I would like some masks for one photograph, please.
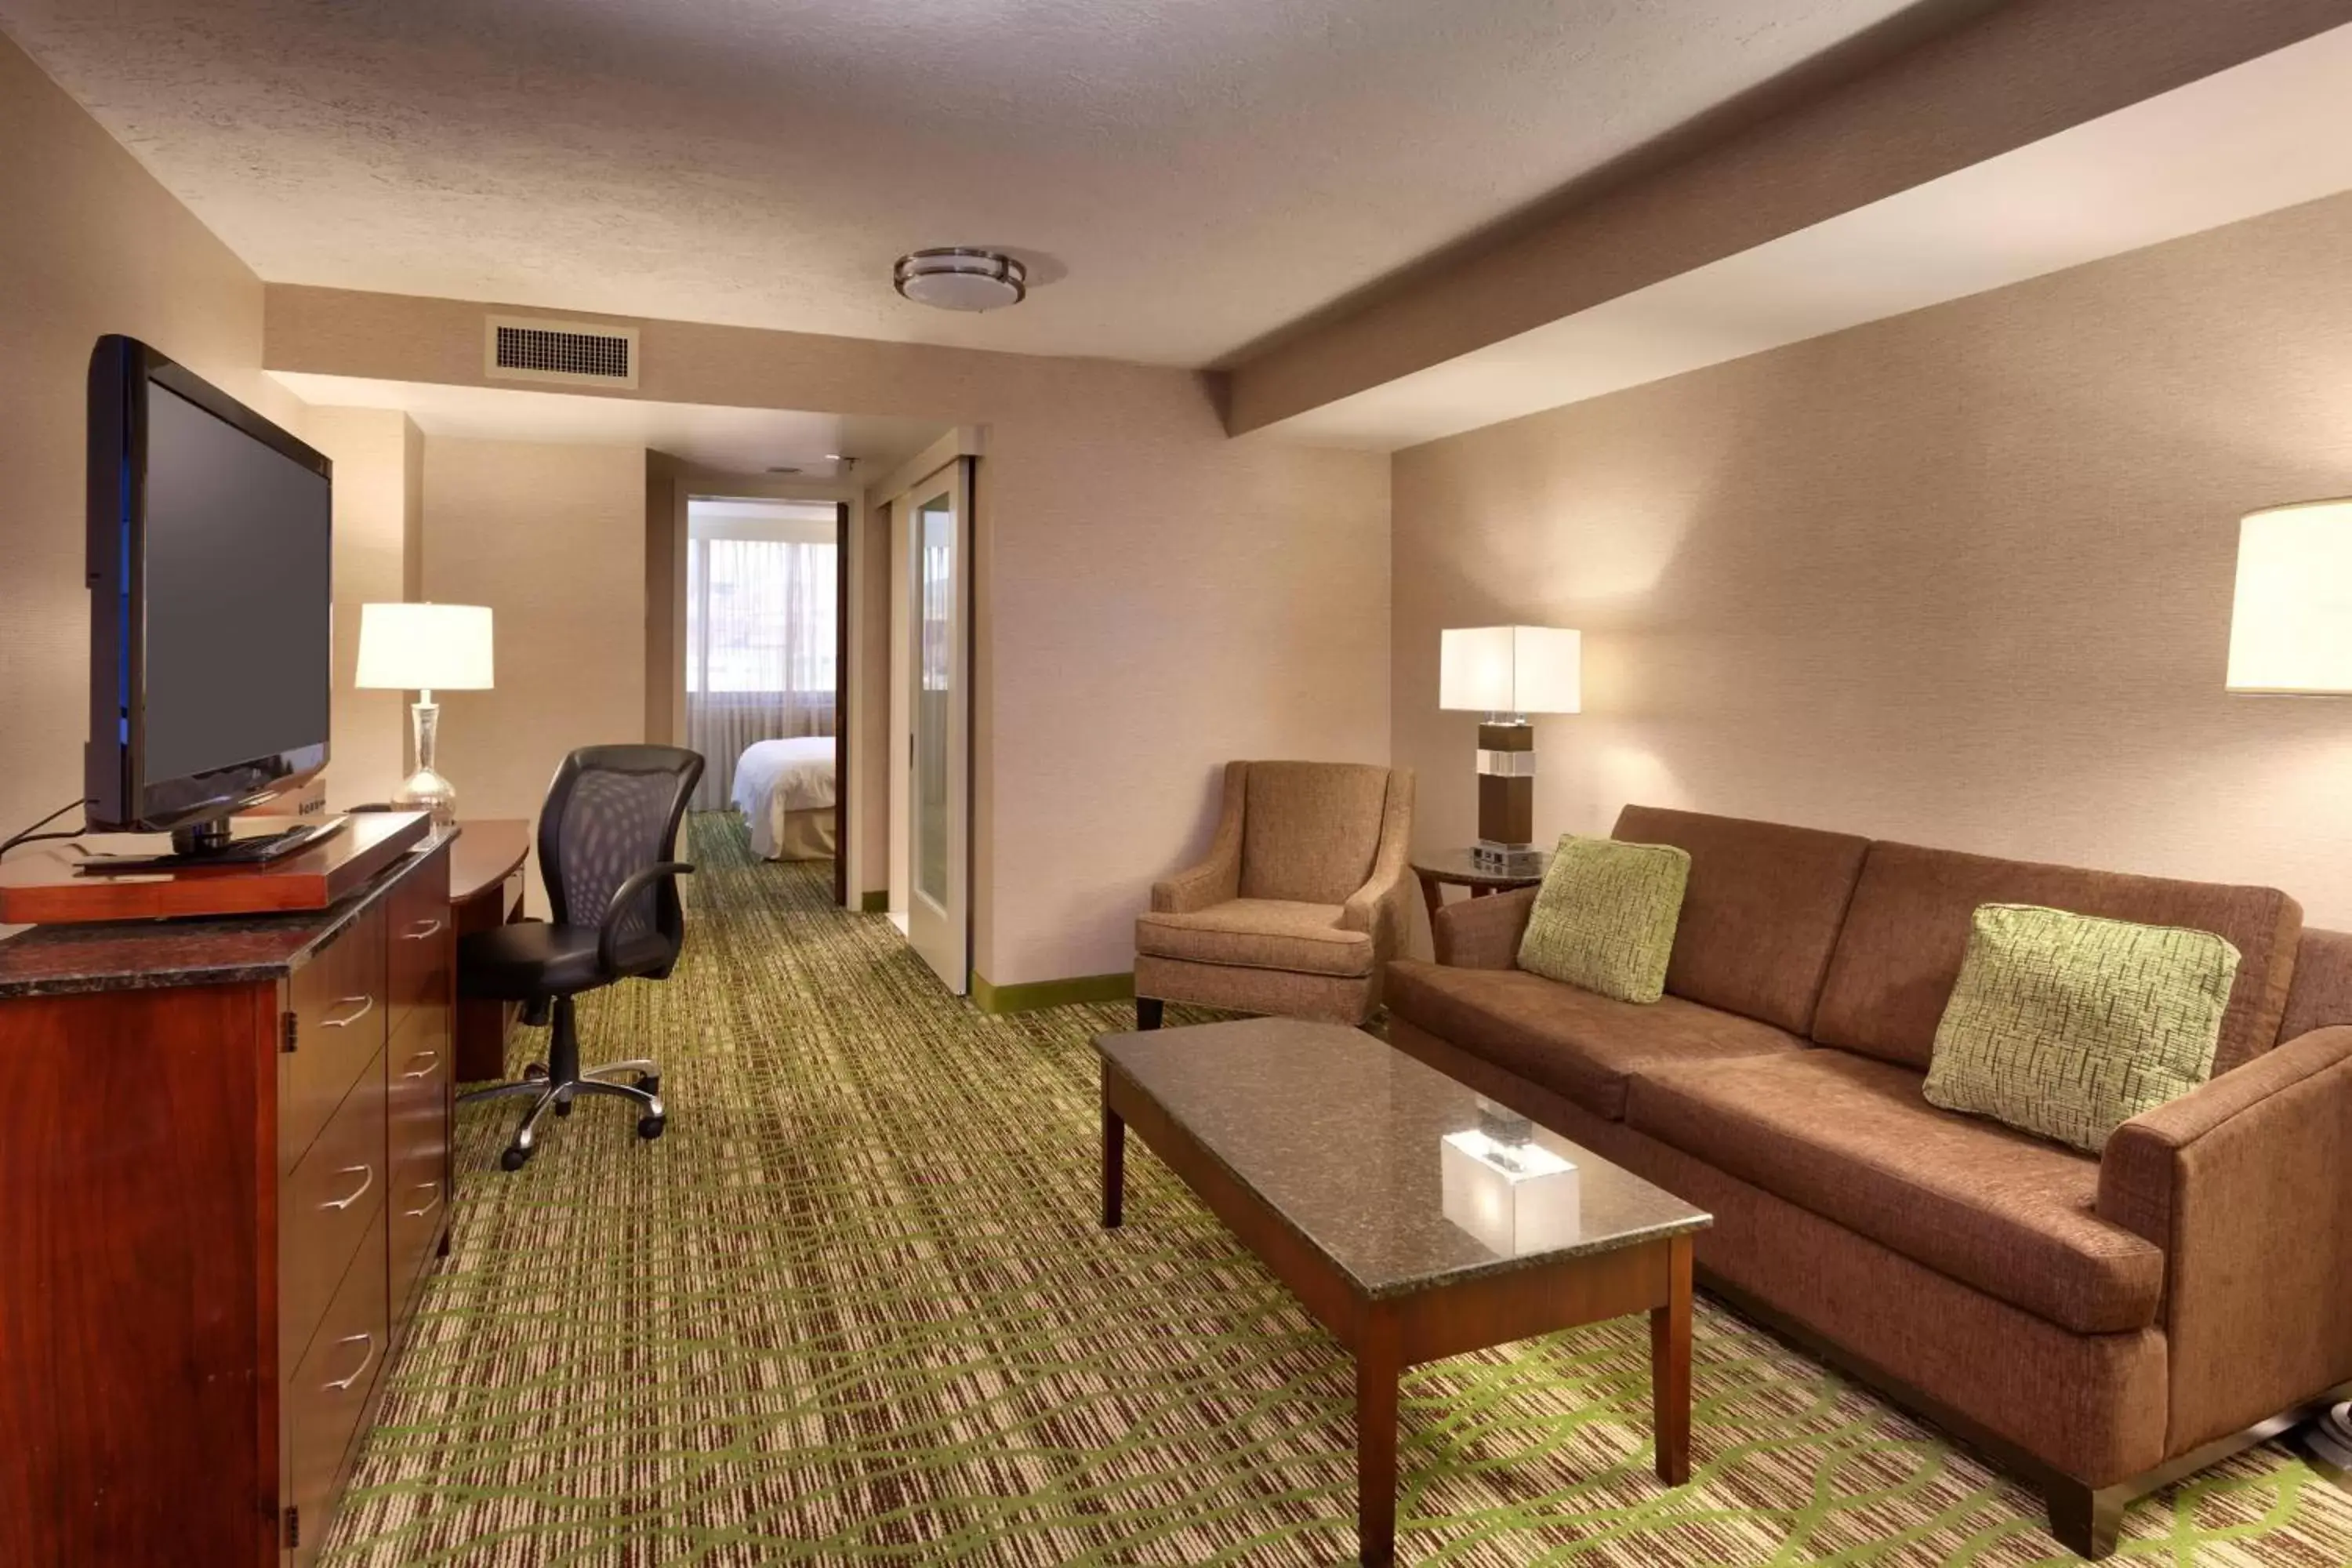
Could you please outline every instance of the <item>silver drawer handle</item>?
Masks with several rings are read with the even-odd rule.
[[[372,1187],[373,1173],[372,1164],[362,1166],[342,1168],[336,1173],[342,1174],[359,1173],[362,1175],[362,1181],[357,1189],[343,1198],[321,1203],[321,1210],[345,1211],[359,1200]]]
[[[424,1060],[428,1064],[420,1068],[404,1072],[403,1076],[404,1079],[418,1079],[429,1077],[437,1069],[438,1051],[425,1050],[411,1060]]]
[[[376,1338],[372,1332],[363,1332],[337,1341],[337,1345],[366,1344],[367,1352],[359,1367],[351,1374],[344,1378],[326,1381],[322,1388],[331,1391],[348,1391],[373,1367],[376,1352]]]
[[[421,941],[428,939],[444,929],[445,921],[437,917],[419,922],[416,928],[403,933],[402,941]]]
[[[373,1008],[374,1002],[373,995],[340,998],[338,1005],[347,1005],[353,1003],[359,1003],[357,1010],[341,1018],[322,1020],[322,1026],[338,1028],[346,1027],[364,1017]]]
[[[437,1181],[419,1184],[416,1190],[422,1192],[429,1191],[434,1194],[431,1199],[419,1207],[404,1211],[404,1217],[422,1217],[431,1213],[442,1202],[441,1184]]]

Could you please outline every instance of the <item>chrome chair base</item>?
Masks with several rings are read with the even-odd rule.
[[[566,995],[552,1001],[551,1066],[532,1062],[521,1079],[469,1091],[458,1097],[461,1104],[524,1097],[530,1100],[513,1138],[499,1158],[501,1166],[509,1172],[520,1169],[536,1151],[541,1120],[551,1110],[558,1116],[570,1116],[574,1101],[581,1096],[609,1096],[635,1103],[641,1110],[635,1130],[642,1140],[659,1139],[667,1125],[657,1063],[648,1059],[629,1059],[583,1069],[578,1067],[578,1048],[572,999]],[[625,1076],[635,1081],[614,1081]]]

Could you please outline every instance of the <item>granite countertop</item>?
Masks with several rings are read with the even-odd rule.
[[[1520,1254],[1499,1253],[1446,1215],[1440,1145],[1448,1136],[1477,1129],[1499,1110],[1466,1087],[1367,1034],[1338,1026],[1270,1018],[1102,1037],[1095,1043],[1107,1063],[1164,1108],[1229,1173],[1265,1201],[1296,1233],[1342,1268],[1368,1298],[1378,1300],[1444,1284],[1705,1229],[1712,1216],[1549,1130],[1530,1126],[1531,1140],[1576,1165],[1581,1217],[1572,1237]]]
[[[0,998],[264,982],[284,978],[383,897],[404,870],[446,841],[441,835],[429,835],[362,890],[324,910],[216,919],[153,920],[34,926],[0,942]]]

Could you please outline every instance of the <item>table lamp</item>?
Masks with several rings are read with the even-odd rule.
[[[455,823],[455,789],[435,768],[438,710],[434,690],[488,689],[493,686],[492,614],[488,607],[426,603],[372,603],[362,605],[355,687],[359,689],[415,690],[420,694],[413,706],[415,770],[393,795],[394,805],[431,812],[436,824]]]
[[[2276,695],[2352,696],[2352,498],[2285,505],[2252,512],[2242,521],[2226,685],[2230,691]],[[2338,1404],[2315,1425],[2308,1438],[2315,1456],[2339,1468],[2352,1468],[2352,1405]]]
[[[1441,709],[1485,712],[1478,729],[1478,841],[1471,854],[1480,868],[1515,876],[1536,876],[1541,867],[1541,851],[1532,843],[1535,758],[1530,714],[1580,711],[1580,633],[1571,629],[1507,626],[1441,631]]]

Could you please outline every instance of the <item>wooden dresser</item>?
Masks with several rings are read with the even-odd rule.
[[[315,913],[41,928],[0,943],[0,1564],[301,1566],[314,1559],[434,1258],[447,1247],[455,947],[448,890],[452,838],[432,837],[340,904]]]

